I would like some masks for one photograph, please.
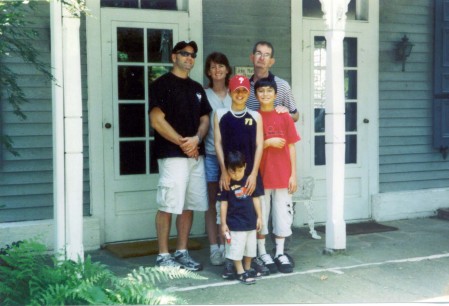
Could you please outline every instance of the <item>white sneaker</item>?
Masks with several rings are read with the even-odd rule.
[[[316,231],[317,230],[310,230],[309,233],[310,233],[312,238],[315,239],[319,240],[320,238],[321,240],[321,236],[318,235]]]
[[[224,259],[223,253],[219,250],[221,249],[217,249],[213,251],[212,251],[210,255],[210,260],[212,265],[216,266],[223,265],[224,261],[225,257]]]

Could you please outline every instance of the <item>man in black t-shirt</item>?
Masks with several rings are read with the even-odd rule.
[[[207,191],[204,166],[204,145],[202,141],[208,131],[211,108],[203,88],[200,84],[189,78],[189,72],[193,68],[198,48],[194,41],[181,41],[176,44],[171,53],[171,58],[173,65],[172,71],[162,76],[152,83],[149,88],[149,113],[151,124],[155,131],[155,156],[158,162],[160,176],[157,193],[158,212],[156,216],[156,227],[158,239],[159,253],[156,260],[156,266],[179,266],[192,271],[202,270],[202,265],[192,259],[188,253],[187,246],[190,231],[193,219],[193,210],[204,211],[208,210]],[[176,251],[173,256],[169,253],[168,242],[170,231],[172,213],[177,215],[176,221],[178,233]]]

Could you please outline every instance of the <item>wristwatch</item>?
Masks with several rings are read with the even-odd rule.
[[[202,136],[201,138],[200,134],[195,135],[197,136],[199,140],[198,143],[199,145],[202,141]]]

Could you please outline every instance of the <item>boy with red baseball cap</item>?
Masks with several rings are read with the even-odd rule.
[[[258,112],[247,109],[246,104],[250,94],[250,83],[248,78],[242,75],[235,75],[230,79],[229,86],[229,90],[232,101],[231,107],[217,110],[214,117],[215,132],[214,134],[217,157],[221,171],[219,186],[221,190],[230,191],[230,178],[225,163],[225,156],[228,156],[231,151],[239,151],[245,156],[246,160],[245,176],[247,177],[244,187],[246,190],[246,195],[251,196],[259,203],[259,197],[263,195],[263,185],[261,177],[259,173],[259,167],[262,156],[263,148],[263,128],[261,116]],[[256,249],[251,249],[244,255],[243,268],[249,276],[260,276],[259,271],[254,271],[251,267],[251,259],[256,256]],[[222,276],[227,279],[234,277],[233,267],[228,260],[225,264],[225,270]],[[228,226],[226,223],[226,216],[227,212],[226,207],[221,207],[222,234],[228,231]],[[233,260],[237,260],[237,258],[231,258],[232,254],[226,253],[227,258]],[[239,279],[246,276],[239,275]],[[259,215],[260,210],[256,213]]]

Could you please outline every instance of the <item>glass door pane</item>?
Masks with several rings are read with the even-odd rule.
[[[346,164],[352,164],[357,163],[357,109],[358,101],[357,86],[358,82],[357,51],[357,38],[346,37],[343,42],[344,52],[344,73],[345,115],[346,151],[345,158]],[[314,124],[314,161],[316,166],[325,165],[325,115],[326,97],[325,93],[326,77],[326,41],[324,36],[314,36],[313,64],[313,94]]]
[[[116,102],[114,109],[118,131],[117,135],[119,167],[120,175],[150,174],[158,173],[157,162],[151,158],[154,139],[154,132],[150,126],[148,115],[148,85],[160,76],[170,70],[171,64],[170,58],[173,42],[173,29],[135,28],[118,27],[116,31],[117,39],[116,58],[117,85]]]

